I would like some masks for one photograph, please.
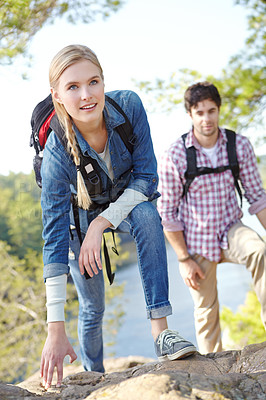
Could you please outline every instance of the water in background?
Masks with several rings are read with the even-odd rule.
[[[150,322],[146,318],[145,302],[137,264],[133,263],[119,269],[116,273],[116,282],[119,284],[125,281],[125,287],[123,299],[125,314],[122,327],[119,330],[116,340],[116,345],[105,350],[105,358],[112,352],[117,357],[132,355],[140,355],[146,357],[155,357],[153,341],[150,331]],[[171,246],[167,246],[170,292],[170,299],[173,309],[173,315],[168,318],[169,329],[178,330],[182,336],[196,344],[194,329],[193,308],[193,303],[188,288],[184,283],[179,273],[177,258]],[[251,276],[242,265],[225,263],[218,266],[217,278],[218,280],[218,291],[220,307],[225,306],[230,307],[233,311],[237,310],[238,306],[244,303],[247,291],[251,288]],[[244,204],[244,215],[243,222],[257,231],[261,236],[265,235],[265,231],[255,216],[250,216],[247,212],[248,204]]]

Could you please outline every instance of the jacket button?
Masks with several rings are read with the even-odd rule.
[[[153,177],[152,182],[154,182],[155,184],[156,180],[155,177],[154,179]]]

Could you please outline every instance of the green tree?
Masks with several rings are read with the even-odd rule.
[[[228,335],[228,340],[230,348],[240,349],[249,344],[262,342],[265,341],[265,330],[261,320],[260,312],[261,308],[260,304],[254,291],[252,290],[247,293],[246,301],[244,305],[240,306],[237,312],[233,314],[232,310],[227,307],[223,307],[221,314],[221,318],[222,328]]]
[[[2,187],[1,182],[0,185],[0,240],[10,243],[10,236],[8,230],[9,230],[7,210],[9,209],[10,204],[10,200],[12,196],[12,191],[11,189],[7,189]]]
[[[7,176],[0,176],[0,240],[5,241],[11,246],[10,253],[22,258],[24,257],[28,249],[32,249],[40,253],[43,245],[42,236],[42,225],[40,199],[41,190],[35,184],[34,173],[27,175],[22,173],[16,174],[12,173]]]
[[[221,125],[226,125],[239,131],[251,126],[261,127],[265,121],[266,93],[266,10],[266,4],[265,0],[236,0],[235,3],[245,6],[250,12],[248,19],[249,35],[246,40],[245,47],[240,53],[234,56],[229,60],[229,64],[222,70],[220,76],[204,75],[198,71],[183,68],[172,74],[168,80],[158,79],[154,82],[146,81],[138,83],[139,88],[149,94],[152,100],[151,102],[153,111],[157,109],[169,111],[174,107],[183,102],[184,92],[189,85],[201,80],[208,80],[214,83],[218,88],[222,96],[223,102],[220,119]],[[266,140],[266,135],[261,139]]]
[[[0,1],[0,63],[10,63],[15,56],[25,53],[27,46],[32,37],[47,23],[52,23],[59,17],[65,16],[70,23],[75,23],[80,21],[86,23],[93,21],[99,14],[105,18],[120,8],[123,3],[121,0],[39,0],[8,0]]]

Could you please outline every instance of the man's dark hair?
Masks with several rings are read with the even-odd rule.
[[[208,82],[199,82],[187,88],[184,97],[185,104],[185,108],[187,112],[190,112],[192,107],[195,107],[200,102],[207,99],[213,100],[219,109],[221,105],[221,98],[217,89],[212,83]]]

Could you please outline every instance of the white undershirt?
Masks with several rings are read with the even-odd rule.
[[[105,163],[107,167],[109,175],[112,181],[113,181],[114,177],[114,175],[112,167],[110,153],[109,149],[109,145],[108,141],[107,141],[103,152],[97,154],[102,158],[102,159]]]
[[[217,152],[218,144],[218,140],[215,145],[211,148],[206,148],[202,147],[202,152],[207,155],[207,156],[210,160],[213,167],[214,168],[218,167],[217,166],[217,162],[218,156]]]
[[[64,310],[64,306],[66,302],[66,296],[67,274],[61,275],[46,279],[46,295],[47,301],[46,305],[47,309],[47,322],[65,321]],[[110,204],[108,208],[101,213],[100,215],[108,220],[112,225],[112,229],[116,229],[120,223],[124,220],[136,205],[149,199],[143,194],[132,189],[126,188],[120,197],[115,202]],[[103,152],[98,154],[106,164],[110,178],[114,180],[114,175],[111,162],[108,141]]]

